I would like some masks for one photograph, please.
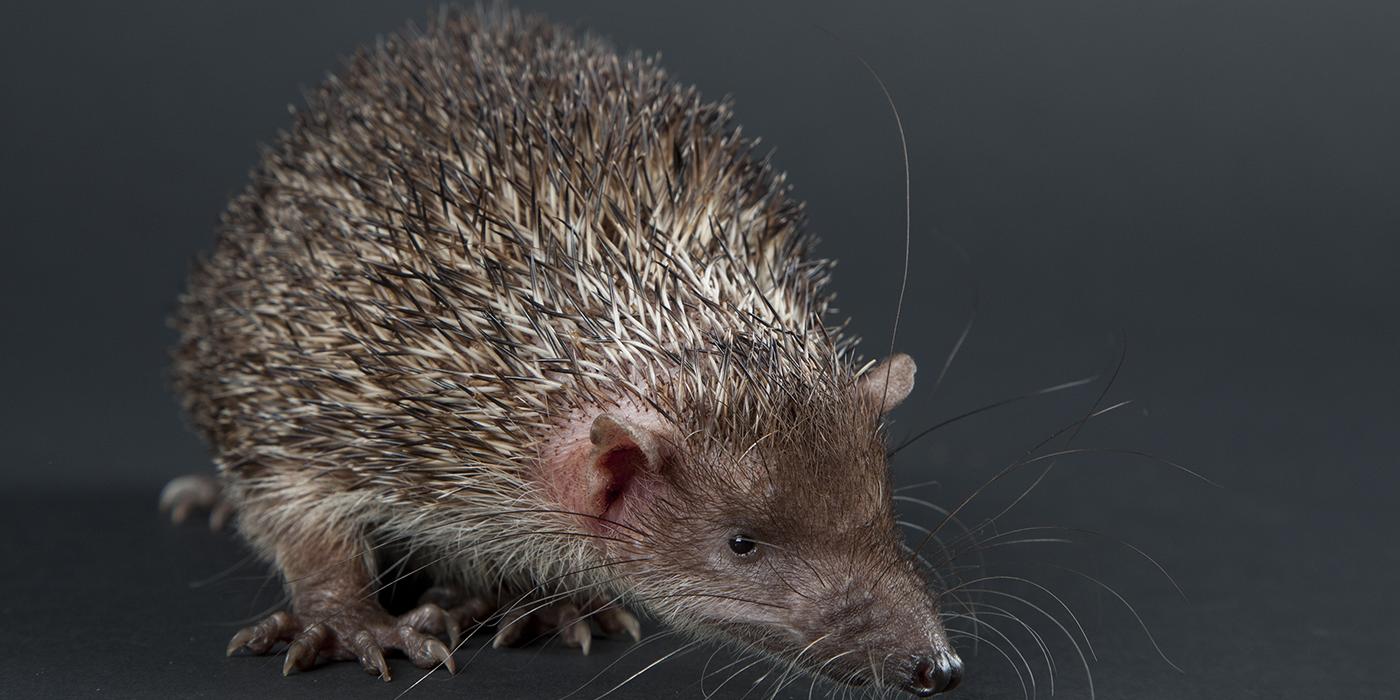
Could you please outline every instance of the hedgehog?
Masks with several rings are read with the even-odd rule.
[[[672,80],[652,56],[618,54],[603,40],[500,8],[441,11],[421,29],[410,28],[360,50],[308,96],[224,213],[213,251],[196,262],[174,315],[173,384],[190,419],[211,447],[218,476],[183,476],[167,486],[161,502],[179,518],[207,507],[216,523],[232,516],[241,535],[284,579],[290,606],[234,634],[227,652],[285,653],[284,674],[331,660],[353,660],[388,681],[385,652],[400,652],[420,667],[456,669],[452,653],[473,630],[492,624],[495,646],[514,646],[551,633],[587,654],[595,632],[640,639],[640,612],[693,636],[743,645],[819,678],[928,696],[958,686],[964,668],[941,622],[936,580],[898,535],[889,485],[884,417],[912,391],[916,364],[904,353],[865,362],[833,306],[830,261],[817,258],[792,188],[734,121],[731,108]],[[405,571],[420,572],[432,581],[417,608],[391,616],[376,595]]]

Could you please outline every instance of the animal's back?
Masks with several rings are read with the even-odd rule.
[[[582,401],[633,394],[672,411],[684,410],[687,394],[714,392],[716,378],[737,351],[767,358],[760,385],[824,368],[840,340],[822,336],[827,264],[805,258],[811,241],[800,233],[800,206],[787,197],[787,186],[730,124],[727,106],[703,102],[695,90],[672,83],[649,57],[620,57],[596,39],[576,37],[538,19],[470,13],[444,15],[421,33],[392,37],[354,55],[341,73],[312,93],[290,129],[265,154],[249,188],[230,205],[214,253],[199,265],[177,311],[176,387],[229,477],[252,485],[279,472],[316,473],[317,490],[375,488],[378,498],[430,500],[479,479],[471,488],[519,488],[517,470],[531,458],[535,429]]]

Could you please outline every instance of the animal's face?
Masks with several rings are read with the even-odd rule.
[[[839,397],[828,396],[818,405],[796,405],[779,430],[735,437],[695,434],[685,446],[647,441],[646,431],[606,423],[594,434],[604,468],[626,476],[622,494],[609,512],[630,530],[619,534],[635,543],[617,546],[630,558],[645,558],[630,576],[636,598],[675,625],[723,635],[778,658],[788,681],[808,672],[856,685],[876,684],[927,695],[953,688],[962,674],[961,663],[945,637],[935,600],[909,551],[903,547],[894,519],[880,419],[912,386],[912,363],[905,358],[883,366],[884,376],[893,376],[887,391],[878,369]]]
[[[740,465],[739,473],[755,475],[747,481],[741,477],[694,490],[691,503],[702,503],[705,516],[678,529],[684,539],[666,538],[665,549],[656,553],[674,563],[666,568],[671,582],[684,581],[686,589],[721,595],[694,597],[676,617],[690,617],[786,661],[790,680],[807,670],[847,683],[900,687],[923,695],[951,688],[961,675],[961,664],[948,643],[926,583],[901,541],[893,516],[883,448],[871,419],[864,429],[855,420],[833,432],[799,430],[787,439],[774,439],[774,447],[750,452],[751,465]]]

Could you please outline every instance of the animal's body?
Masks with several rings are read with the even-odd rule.
[[[288,671],[325,658],[356,659],[387,677],[383,649],[398,648],[423,666],[451,661],[440,639],[483,618],[499,624],[498,643],[526,641],[530,629],[563,629],[565,641],[588,649],[589,613],[605,632],[638,631],[623,605],[642,606],[673,625],[751,645],[846,683],[883,683],[925,695],[955,686],[962,666],[945,638],[934,595],[895,529],[886,469],[881,417],[912,389],[913,362],[899,355],[875,367],[857,364],[853,341],[829,315],[828,262],[811,258],[799,202],[731,122],[729,109],[669,80],[651,58],[617,56],[604,43],[509,13],[444,13],[424,31],[398,34],[354,55],[342,71],[312,93],[227,211],[214,251],[198,264],[176,314],[175,386],[194,422],[213,448],[224,495],[245,538],[284,575],[292,607],[236,635],[230,648],[264,653],[286,640]],[[439,585],[429,603],[396,620],[379,607],[374,591],[400,572],[422,568]],[[168,505],[211,501],[187,480],[171,486]]]

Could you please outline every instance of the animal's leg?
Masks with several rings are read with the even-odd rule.
[[[606,635],[616,637],[624,634],[629,637],[635,642],[641,640],[641,632],[639,620],[631,611],[624,607],[616,604],[611,604],[606,601],[594,600],[599,606],[594,613],[591,618]]]
[[[557,635],[567,646],[578,648],[586,655],[590,651],[594,621],[605,634],[614,635],[625,632],[635,641],[640,640],[640,626],[636,617],[628,610],[600,599],[591,599],[581,603],[567,600],[542,604],[523,603],[505,612],[502,616],[493,646],[498,648],[522,645]]]
[[[571,600],[543,603],[509,599],[505,601],[509,608],[502,610],[499,604],[477,596],[472,596],[454,587],[437,586],[424,593],[419,603],[438,605],[446,609],[463,630],[473,631],[493,622],[499,628],[492,645],[497,648],[521,646],[558,635],[567,646],[581,649],[587,655],[595,627],[607,636],[627,635],[635,641],[640,640],[640,624],[636,616],[624,607],[601,598],[590,598],[580,602]]]
[[[172,521],[177,524],[182,523],[193,512],[197,510],[209,511],[209,527],[215,531],[221,530],[234,512],[232,505],[224,498],[222,485],[217,476],[206,474],[194,474],[174,478],[163,488],[160,498],[160,508],[162,512],[170,512]]]
[[[419,605],[433,605],[446,610],[450,618],[462,632],[469,636],[485,626],[496,622],[492,618],[498,607],[496,603],[488,598],[469,594],[464,590],[455,586],[437,585],[425,591],[418,600]]]
[[[448,647],[434,635],[445,634],[455,642],[460,632],[454,619],[437,605],[425,604],[397,618],[387,613],[377,602],[363,546],[343,537],[325,534],[309,537],[302,533],[293,543],[275,545],[277,563],[287,581],[292,601],[292,611],[280,611],[234,634],[226,651],[231,655],[244,648],[256,654],[269,654],[279,642],[288,642],[283,673],[311,668],[319,659],[358,660],[369,673],[390,681],[390,671],[384,657],[385,649],[400,651],[420,668],[433,668],[440,664],[455,674],[455,665]]]

